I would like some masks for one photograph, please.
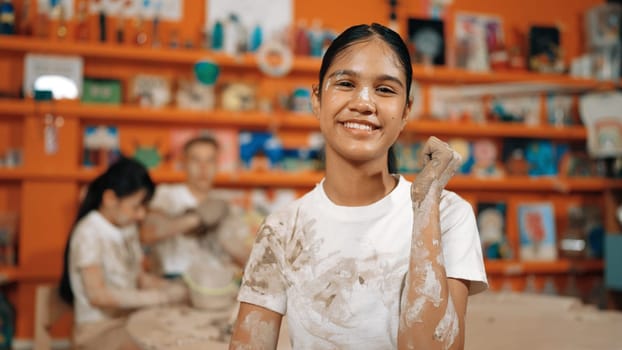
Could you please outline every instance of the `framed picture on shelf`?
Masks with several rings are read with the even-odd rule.
[[[557,259],[556,228],[555,223],[554,208],[552,202],[522,203],[518,205],[518,218],[520,241],[520,259],[526,261],[551,261]]]
[[[493,260],[500,259],[511,259],[513,254],[506,235],[506,204],[503,202],[479,202],[477,205],[477,223],[482,245],[482,251],[485,258]]]
[[[408,18],[408,42],[412,48],[412,57],[414,63],[430,65],[445,65],[445,37],[444,24],[443,20],[422,18]]]
[[[533,71],[544,73],[561,73],[565,69],[562,54],[562,50],[560,44],[560,30],[555,26],[532,26],[529,30],[529,68]]]
[[[453,53],[456,67],[477,71],[486,71],[490,70],[490,62],[489,57],[491,52],[502,46],[504,41],[503,32],[503,24],[501,18],[496,16],[472,13],[458,13],[455,15],[454,36],[454,46],[455,52]]]
[[[120,155],[120,151],[119,132],[117,127],[112,125],[97,125],[93,126],[86,126],[84,130],[83,139],[83,152],[82,165],[86,167],[99,167],[97,166],[107,167],[118,159]]]

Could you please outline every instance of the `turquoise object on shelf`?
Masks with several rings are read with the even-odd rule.
[[[216,21],[213,28],[212,35],[211,49],[215,51],[218,51],[223,49],[224,41],[224,30],[223,25],[221,21]]]
[[[220,72],[219,66],[214,62],[207,60],[199,61],[194,65],[194,73],[197,80],[203,84],[207,85],[211,85],[215,84]]]
[[[250,40],[249,51],[254,52],[258,50],[261,45],[263,40],[263,36],[261,28],[258,24],[253,30],[252,33]]]

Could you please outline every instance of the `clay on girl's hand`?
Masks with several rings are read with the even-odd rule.
[[[229,208],[228,203],[221,199],[208,198],[199,204],[197,208],[196,207],[196,212],[199,216],[201,220],[203,225],[208,227],[213,226],[217,224],[224,219],[224,217],[228,214]]]
[[[456,152],[446,143],[437,138],[432,136],[427,141],[423,149],[423,169],[417,176],[411,187],[411,197],[412,201],[418,203],[422,202],[429,192],[434,191],[435,195],[439,196],[451,177],[453,176],[461,164],[461,156]]]

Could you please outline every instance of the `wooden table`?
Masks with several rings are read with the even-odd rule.
[[[228,348],[232,323],[237,313],[237,308],[220,311],[210,311],[194,309],[188,306],[170,306],[140,310],[131,315],[127,324],[127,330],[135,342],[144,350],[224,350]],[[278,350],[291,350],[285,318],[283,318],[279,341]]]
[[[466,322],[466,350],[525,350],[549,350],[553,349],[568,350],[622,350],[622,313],[597,310],[594,306],[583,305],[577,298],[529,294],[497,293],[488,292],[469,298]]]

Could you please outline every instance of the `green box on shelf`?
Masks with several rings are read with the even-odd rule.
[[[95,79],[89,78],[84,80],[82,99],[82,103],[105,104],[113,104],[117,105],[121,104],[121,84],[119,80],[107,79]]]

